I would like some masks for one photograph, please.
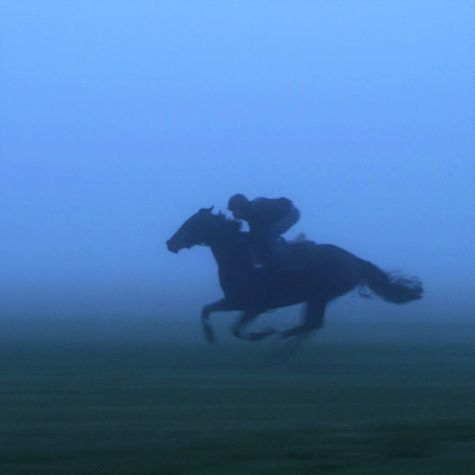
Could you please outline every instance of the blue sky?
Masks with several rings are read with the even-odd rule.
[[[471,286],[475,264],[475,136],[475,59],[475,3],[468,1],[229,1],[154,1],[46,1],[1,1],[0,92],[0,283],[5,293],[78,290],[143,289],[166,301],[175,292],[192,289],[204,298],[218,294],[214,264],[204,248],[175,256],[168,253],[163,242],[199,207],[212,205],[223,209],[229,196],[237,191],[253,196],[289,196],[301,210],[303,219],[294,228],[319,242],[333,242],[387,269],[399,269],[422,277],[428,291],[425,305],[471,309],[475,303]]]

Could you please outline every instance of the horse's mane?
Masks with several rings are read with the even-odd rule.
[[[242,222],[231,218],[228,218],[224,213],[220,212],[219,213],[214,215],[220,223],[221,224],[228,229],[237,232],[241,230]]]

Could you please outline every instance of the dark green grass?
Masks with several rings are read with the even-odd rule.
[[[282,344],[223,344],[209,348],[198,342],[166,344],[151,340],[139,342],[132,337],[92,343],[55,340],[4,344],[0,353],[0,475],[21,474],[102,474],[107,475],[184,474],[435,474],[475,474],[475,350],[470,341],[447,340],[411,342],[403,340],[375,341],[318,338],[299,351]]]

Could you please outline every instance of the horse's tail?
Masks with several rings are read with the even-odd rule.
[[[416,300],[421,299],[423,295],[423,288],[422,283],[419,279],[414,277],[410,278],[399,276],[395,274],[385,272],[370,262],[362,260],[364,283],[363,281],[362,286],[367,286],[377,295],[386,301],[393,303],[400,304]],[[369,297],[369,295],[361,290],[361,295],[365,297]]]

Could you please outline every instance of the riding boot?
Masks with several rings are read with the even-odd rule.
[[[274,242],[265,247],[261,255],[263,266],[268,275],[275,275],[279,273],[284,269],[283,260],[281,254],[277,248],[278,245]]]

